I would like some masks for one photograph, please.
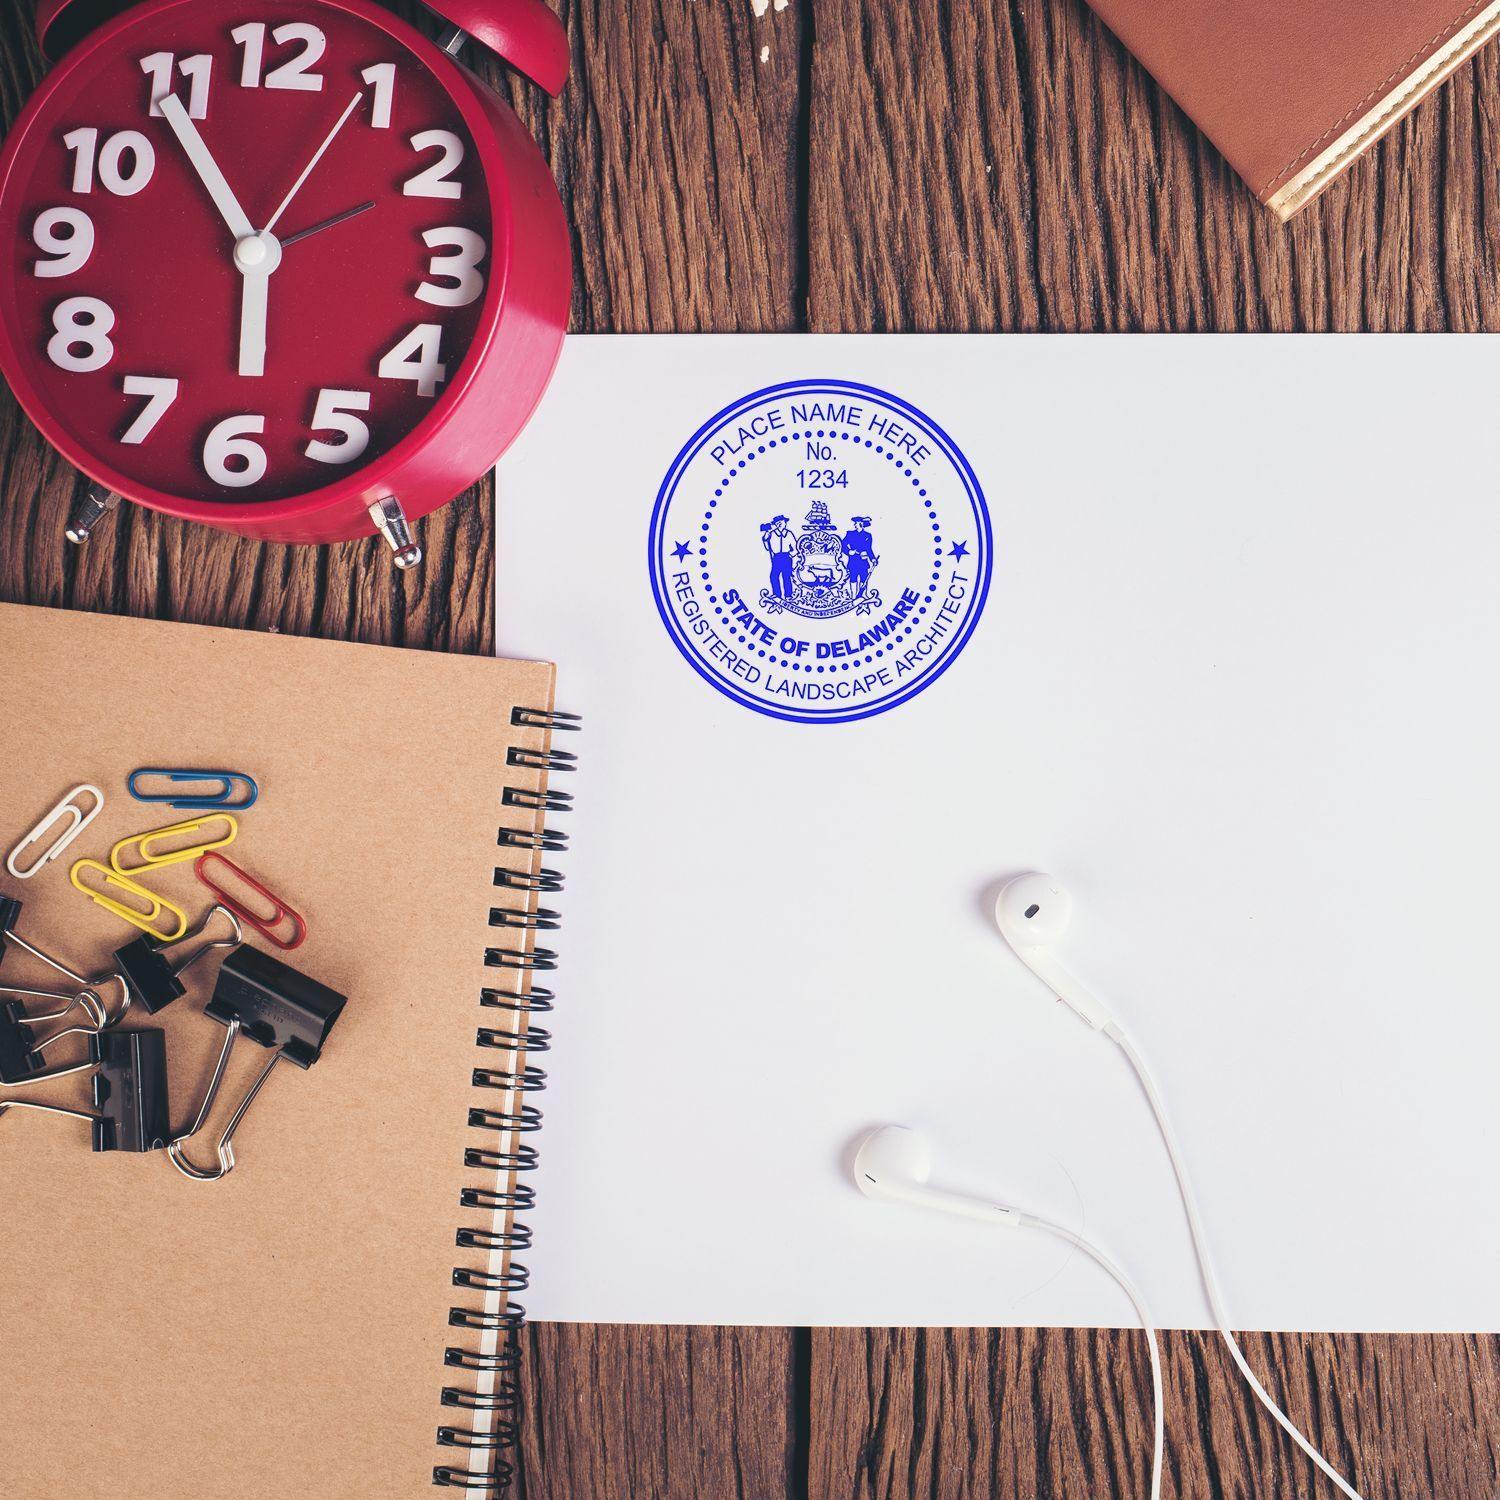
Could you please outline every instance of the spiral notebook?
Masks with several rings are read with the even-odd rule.
[[[560,878],[539,863],[565,836],[548,831],[553,742],[553,667],[0,605],[0,655],[6,663],[6,713],[0,723],[0,843],[6,852],[71,785],[87,781],[105,790],[106,808],[61,858],[23,882],[0,874],[0,890],[24,902],[17,928],[31,944],[99,967],[135,931],[70,887],[68,866],[130,834],[191,816],[129,799],[124,779],[135,766],[234,768],[255,775],[261,793],[228,853],[305,915],[310,935],[286,960],[349,998],[315,1068],[275,1070],[235,1135],[236,1169],[218,1184],[192,1183],[171,1170],[162,1153],[93,1155],[84,1123],[20,1110],[0,1119],[0,1255],[10,1292],[0,1298],[0,1429],[7,1433],[6,1492],[19,1497],[69,1497],[418,1496],[438,1485],[489,1496],[505,1488],[516,1420],[517,1304],[528,1273],[511,1255],[530,1239],[514,1212],[530,1204],[540,1070],[528,1058],[548,1041],[530,1016],[551,1003],[528,979],[554,961],[532,938],[553,921],[536,900]],[[201,1015],[218,964],[205,961],[183,998],[147,1021],[166,1029],[174,1125],[190,1117],[225,1032]],[[162,891],[197,915],[209,900],[187,864],[162,873]],[[223,1096],[231,1107],[266,1057],[253,1045],[233,1054]],[[88,1081],[73,1076],[27,1094],[87,1108]],[[0,979],[44,985],[56,977],[12,949]]]

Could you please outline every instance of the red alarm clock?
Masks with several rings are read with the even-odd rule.
[[[489,469],[527,421],[552,375],[568,314],[572,270],[564,211],[545,160],[508,105],[454,59],[471,36],[556,94],[570,62],[562,24],[542,0],[433,0],[452,30],[439,46],[373,0],[105,0],[41,0],[37,21],[44,52],[60,60],[15,124],[0,156],[0,367],[38,429],[96,484],[68,531],[78,541],[116,496],[255,538],[318,543],[383,532],[404,567],[420,558],[407,523],[441,506]]]

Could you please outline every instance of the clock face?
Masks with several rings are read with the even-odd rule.
[[[456,67],[368,0],[156,0],[108,31],[107,45],[84,46],[55,73],[31,115],[0,194],[0,313],[27,407],[45,412],[65,451],[135,495],[235,504],[302,496],[356,476],[442,410],[486,317],[493,236],[489,187],[471,123],[483,119]]]

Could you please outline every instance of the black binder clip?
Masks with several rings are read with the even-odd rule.
[[[0,1002],[0,1085],[13,1085],[28,1081],[43,1071],[45,1064],[42,1054],[57,1042],[74,1035],[95,1036],[119,1020],[128,1004],[128,990],[117,1015],[111,1017],[96,989],[88,986],[74,995],[0,984],[0,992],[63,1001],[59,1008],[38,1014],[28,1014],[19,1000]],[[75,1008],[82,1009],[88,1024],[68,1027],[40,1041],[36,1040],[40,1024],[64,1019]]]
[[[18,999],[0,1003],[0,1084],[15,1085],[40,1073],[45,1065],[42,1052],[70,1035],[93,1035],[120,1021],[129,1005],[129,993],[122,975],[109,975],[121,985],[122,999],[119,1011],[111,1016],[95,986],[102,981],[92,981],[20,937],[15,928],[23,904],[16,898],[0,897],[0,962],[9,944],[16,945],[76,983],[80,989],[71,992],[41,989],[0,981],[0,994],[62,1002],[58,1008],[40,1013],[27,1013]],[[63,1019],[76,1008],[82,1010],[88,1022],[62,1030],[40,1042],[36,1040],[39,1025]]]
[[[91,1035],[88,1060],[76,1065],[33,1076],[25,1081],[29,1085],[93,1069],[93,1101],[98,1113],[26,1100],[0,1099],[0,1115],[11,1109],[27,1109],[90,1121],[94,1152],[122,1151],[141,1153],[164,1148],[170,1135],[165,1038],[163,1031],[153,1029],[127,1032],[104,1032]]]
[[[27,952],[81,987],[88,987],[89,981],[58,959],[37,948],[20,936],[15,928],[24,904],[17,898],[0,895],[0,964],[2,964],[7,946],[12,944]]]
[[[202,957],[215,948],[235,948],[243,941],[241,922],[227,907],[216,903],[195,927],[171,945],[164,945],[149,935],[143,934],[115,951],[116,971],[127,992],[125,1004],[116,1020],[120,1019],[133,1001],[138,1001],[152,1016],[186,992],[180,977]],[[211,939],[184,958],[174,962],[168,955],[204,933],[216,916],[222,916],[228,924],[230,936],[220,939]]]
[[[224,958],[211,1000],[204,1013],[228,1029],[205,1096],[192,1126],[168,1144],[168,1157],[182,1174],[197,1181],[217,1181],[234,1169],[233,1135],[277,1063],[284,1059],[305,1070],[318,1060],[325,1042],[346,1003],[347,998],[261,951],[244,945]],[[274,1052],[237,1107],[217,1143],[217,1168],[204,1170],[187,1160],[184,1147],[202,1128],[216,1100],[235,1041],[241,1033]]]

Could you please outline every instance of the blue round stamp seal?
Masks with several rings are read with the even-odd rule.
[[[891,393],[851,381],[807,379],[760,389],[718,412],[681,448],[660,487],[650,524],[649,563],[655,602],[671,638],[694,669],[728,698],[766,715],[806,723],[842,723],[884,712],[912,699],[952,665],[974,631],[987,597],[992,565],[991,524],[981,488],[963,453],[929,416]]]

